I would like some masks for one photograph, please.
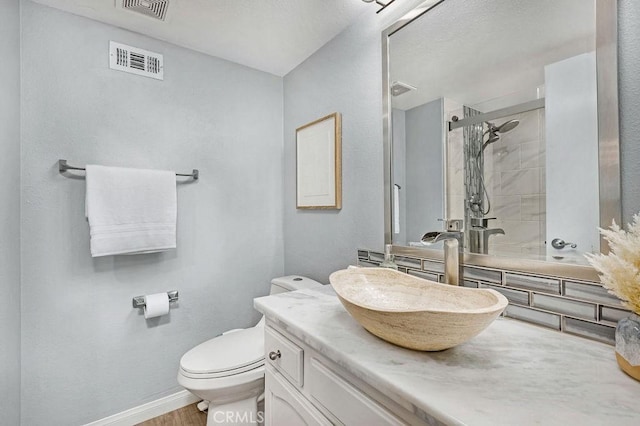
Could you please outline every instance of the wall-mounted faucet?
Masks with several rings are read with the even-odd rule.
[[[444,277],[445,283],[453,285],[459,285],[462,274],[462,263],[460,259],[463,258],[463,247],[464,235],[462,231],[445,231],[441,232],[429,232],[423,235],[421,242],[425,245],[430,245],[444,240],[444,263],[445,273]]]

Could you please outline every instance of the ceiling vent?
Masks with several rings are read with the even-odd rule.
[[[145,50],[110,41],[110,68],[116,70],[122,71],[138,75],[149,77],[163,81],[163,55]]]
[[[396,81],[392,83],[391,88],[391,95],[394,96],[398,96],[410,91],[415,90],[418,88],[402,82]]]
[[[169,5],[169,0],[116,0],[116,7],[121,9],[133,11],[158,20],[165,21]]]

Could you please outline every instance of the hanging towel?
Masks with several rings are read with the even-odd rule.
[[[396,184],[394,184],[393,199],[393,230],[394,234],[399,234],[400,232],[400,187]]]
[[[86,165],[86,198],[85,211],[89,224],[91,253],[93,257],[123,254],[135,254],[156,252],[176,248],[176,227],[177,211],[176,172]]]

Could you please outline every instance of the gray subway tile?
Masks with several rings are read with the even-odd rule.
[[[575,334],[584,337],[586,337],[606,343],[611,344],[615,344],[615,327],[602,324],[598,324],[580,320],[575,318],[565,317],[564,320],[564,331],[568,333]]]
[[[423,260],[423,264],[422,269],[428,271],[432,272],[443,273],[444,271],[444,263],[442,262],[433,261],[429,260]]]
[[[628,310],[620,309],[604,306],[600,306],[600,320],[612,323],[616,323],[620,320],[629,317],[631,312]]]
[[[555,314],[515,305],[508,305],[505,311],[505,316],[508,317],[536,324],[557,330],[561,330],[560,323],[561,318],[560,315]]]
[[[382,262],[384,259],[384,255],[385,254],[381,253],[370,251],[369,254],[369,259],[372,261]]]
[[[501,293],[508,299],[510,303],[514,303],[522,305],[529,305],[529,292],[524,291],[505,288],[501,286],[480,283],[479,288],[488,288],[493,289]]]
[[[486,281],[501,283],[502,281],[502,272],[497,270],[491,270],[472,267],[465,266],[463,274],[464,279],[476,279]]]
[[[521,273],[487,269],[465,265],[462,286],[473,288],[490,288],[500,292],[507,297],[510,303],[502,315],[515,319],[611,344],[615,344],[615,323],[629,315],[630,311],[624,309],[620,300],[610,294],[599,283],[564,280],[557,278],[550,278],[528,275]],[[443,282],[444,263],[437,260],[397,256],[395,260],[399,266],[399,270],[408,274],[433,281]],[[382,253],[362,249],[357,250],[359,267],[378,267],[385,257]],[[502,277],[503,275],[506,288],[502,286]],[[518,306],[528,304],[532,306]]]
[[[613,295],[609,294],[608,291],[599,284],[595,283],[591,284],[564,280],[564,295],[573,298],[616,306],[621,306],[621,303],[619,299]]]
[[[548,293],[556,294],[560,294],[560,279],[555,279],[538,277],[516,274],[505,272],[505,285],[512,287],[523,288],[529,290],[535,290]]]
[[[554,312],[575,316],[581,318],[593,320],[597,320],[597,314],[596,305],[584,302],[576,301],[564,298],[534,293],[532,295],[532,306]]]
[[[463,280],[462,286],[464,287],[473,288],[477,288],[479,287],[479,283],[477,281],[467,280]]]
[[[438,282],[439,279],[438,274],[434,274],[416,271],[414,270],[408,270],[408,274],[411,275],[428,280]]]
[[[365,267],[379,267],[379,263],[360,260],[358,262],[358,266]]]
[[[394,261],[397,265],[415,269],[421,269],[421,261],[422,260],[413,258],[402,256],[395,256]]]

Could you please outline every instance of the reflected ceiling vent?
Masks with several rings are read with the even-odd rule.
[[[161,80],[163,80],[163,55],[138,48],[110,41],[110,68],[112,69]]]
[[[116,7],[121,9],[133,11],[158,20],[165,21],[169,5],[169,0],[116,0]]]
[[[414,90],[418,89],[417,88],[408,84],[397,81],[396,81],[392,83],[391,88],[391,95],[394,96],[398,96],[410,91]]]

